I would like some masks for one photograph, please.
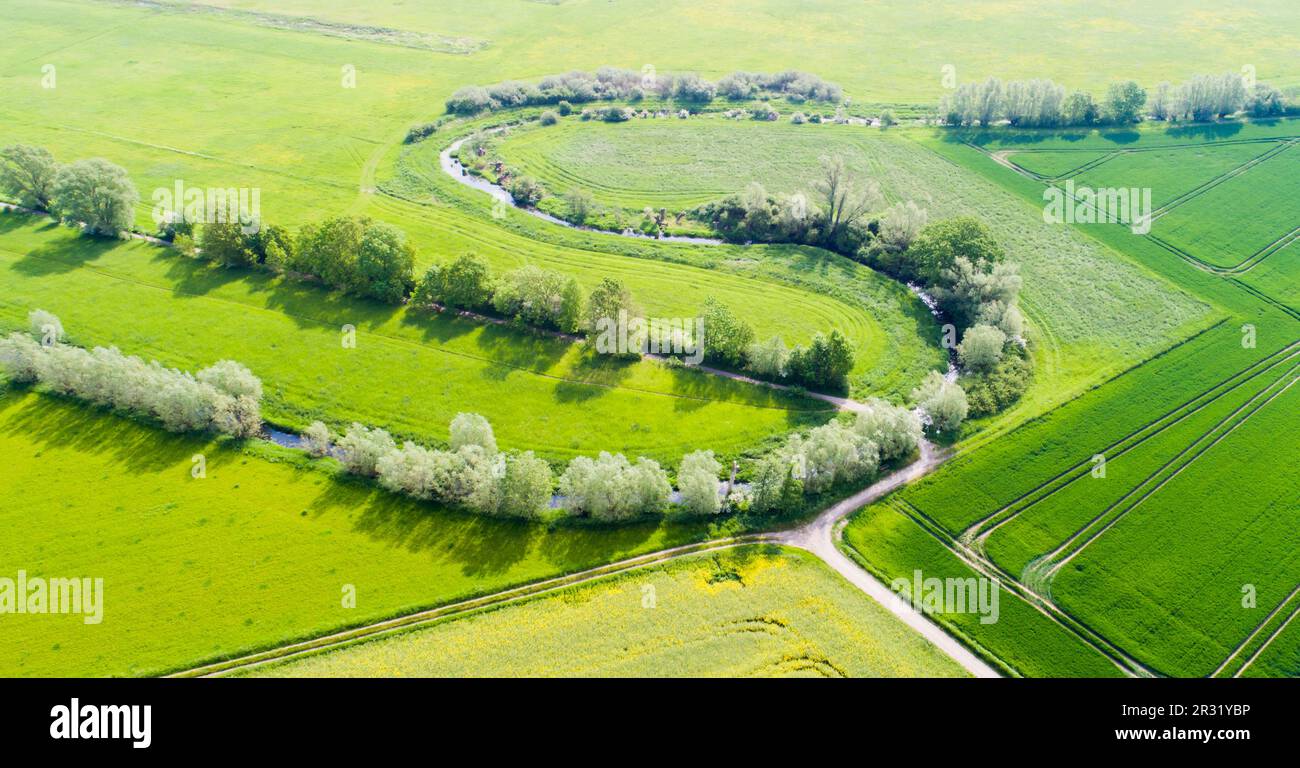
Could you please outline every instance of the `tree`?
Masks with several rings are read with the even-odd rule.
[[[468,86],[457,89],[447,101],[445,105],[448,112],[455,114],[476,114],[494,109],[498,106],[485,88],[478,86]]]
[[[354,422],[337,444],[341,454],[341,461],[345,470],[351,473],[368,476],[378,475],[378,467],[380,459],[396,450],[396,445],[393,439],[385,430],[368,428],[358,423]]]
[[[256,263],[257,257],[249,237],[244,234],[238,222],[214,222],[203,225],[200,235],[201,256],[224,266],[247,266]]]
[[[1148,111],[1156,120],[1170,120],[1174,115],[1176,94],[1170,82],[1160,82],[1149,97]]]
[[[414,283],[412,275],[415,261],[415,249],[407,240],[405,233],[393,225],[381,222],[368,222],[361,237],[357,259],[357,272],[364,293],[381,301],[395,304],[401,302],[410,291]]]
[[[453,261],[444,269],[440,270],[442,303],[453,309],[477,309],[487,306],[492,296],[492,288],[489,268],[485,260],[473,253],[465,253]]]
[[[623,318],[633,318],[639,314],[630,292],[618,279],[606,277],[601,280],[588,299],[586,311],[586,327],[589,333],[600,333],[603,325],[620,322],[620,312]]]
[[[506,186],[507,190],[516,204],[525,207],[535,207],[545,195],[545,189],[541,183],[529,176],[512,176]]]
[[[884,109],[879,118],[880,126],[883,128],[888,128],[897,125],[898,121],[894,112],[890,109]]]
[[[729,308],[719,302],[714,297],[708,296],[701,313],[703,322],[703,341],[705,357],[728,365],[738,367],[743,366],[748,348],[754,339],[754,333],[751,327],[733,314]]]
[[[134,207],[140,198],[125,169],[106,160],[94,158],[75,162],[59,169],[52,190],[53,204],[60,219],[66,223],[83,225],[87,235],[116,236],[132,227]]]
[[[917,449],[922,437],[922,425],[919,416],[913,411],[901,406],[895,406],[879,398],[870,398],[864,404],[864,409],[858,413],[853,428],[861,440],[868,440],[877,446],[880,461],[884,461],[908,456]]]
[[[552,497],[553,475],[549,465],[529,451],[506,457],[500,483],[498,513],[509,517],[532,518],[549,506]]]
[[[997,328],[989,325],[974,325],[966,330],[957,349],[960,361],[965,368],[974,372],[986,372],[992,370],[1001,359],[1006,341],[1006,334]]]
[[[49,151],[41,147],[29,145],[12,145],[0,150],[0,189],[17,199],[21,206],[46,211],[50,210],[59,167]]]
[[[802,384],[817,388],[846,389],[846,379],[854,364],[854,353],[846,337],[837,329],[833,329],[829,336],[817,333],[808,348],[798,347],[790,354],[788,368],[790,377]]]
[[[764,342],[751,344],[747,352],[747,356],[749,369],[760,377],[777,380],[783,379],[787,374],[787,365],[790,353],[786,345],[780,336],[773,336]]]
[[[999,302],[1005,307],[1014,304],[1022,283],[1017,264],[1012,263],[974,264],[964,257],[959,257],[953,267],[945,270],[931,291],[940,308],[961,328],[969,327],[980,315],[986,305],[992,302]]]
[[[623,455],[601,452],[596,459],[580,456],[571,461],[558,482],[565,509],[575,515],[586,515],[598,520],[617,521],[660,512],[667,506],[671,492],[666,474],[656,462],[642,457],[634,466]]]
[[[896,204],[888,209],[880,221],[878,234],[881,241],[889,248],[896,251],[903,251],[910,247],[927,223],[928,213],[912,200]]]
[[[468,445],[477,446],[490,455],[497,453],[497,446],[492,428],[487,419],[481,415],[470,413],[458,413],[450,425],[450,442],[451,450],[456,451]]]
[[[683,456],[677,475],[681,505],[693,514],[706,515],[717,513],[721,507],[718,475],[721,470],[721,464],[715,459],[712,451],[697,451]]]
[[[358,269],[357,259],[363,235],[369,222],[365,219],[342,216],[327,219],[318,225],[310,224],[303,227],[298,238],[298,251],[296,263],[302,271],[318,276],[329,286],[345,292],[355,292],[364,285]]]
[[[569,220],[580,225],[584,223],[595,207],[594,201],[590,193],[583,189],[575,187],[569,190],[564,197]]]
[[[1082,91],[1073,91],[1065,100],[1062,107],[1062,118],[1065,125],[1074,126],[1085,126],[1095,124],[1100,116],[1100,111],[1094,99],[1090,93]]]
[[[982,266],[1003,261],[1005,252],[986,225],[971,216],[962,216],[927,224],[900,261],[905,277],[919,279],[928,284],[936,283],[944,271],[952,268],[958,258],[964,258],[974,265]]]
[[[1249,101],[1247,107],[1251,115],[1255,117],[1268,117],[1284,114],[1286,110],[1285,98],[1280,90],[1268,84],[1262,83],[1256,83],[1250,94]]]
[[[965,392],[957,383],[948,381],[941,373],[930,371],[920,386],[911,392],[911,399],[925,413],[930,425],[939,432],[954,432],[964,420],[968,412],[968,404]]]
[[[319,458],[329,453],[330,447],[330,434],[326,425],[320,421],[314,421],[304,430],[301,436],[301,444],[310,456]]]
[[[495,288],[492,299],[493,308],[500,314],[517,319],[526,324],[541,327],[553,328],[567,332],[573,332],[581,311],[581,293],[574,280],[552,270],[546,270],[533,265],[526,265],[503,276]]]
[[[1141,116],[1141,110],[1145,106],[1147,98],[1146,91],[1134,81],[1130,80],[1120,83],[1114,83],[1109,86],[1104,101],[1104,109],[1108,119],[1117,124],[1125,124],[1138,121]]]
[[[824,238],[829,243],[836,243],[844,231],[881,203],[882,199],[877,185],[873,182],[865,183],[854,180],[842,157],[822,157],[822,175],[815,185],[815,189],[823,201],[826,224]]]

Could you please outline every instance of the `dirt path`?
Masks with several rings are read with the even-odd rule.
[[[813,554],[867,595],[903,621],[976,677],[998,677],[999,673],[973,653],[847,557],[835,546],[840,536],[840,523],[851,513],[890,492],[933,471],[952,455],[923,441],[920,459],[886,476],[865,489],[829,507],[812,520],[788,531],[755,534],[694,544],[653,552],[575,573],[448,605],[386,620],[332,634],[173,673],[170,677],[195,677],[220,676],[327,650],[460,616],[490,607],[507,604],[691,555],[765,542],[800,548]]]

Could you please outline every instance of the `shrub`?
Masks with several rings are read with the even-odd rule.
[[[541,183],[529,176],[512,176],[505,187],[517,204],[526,207],[535,207],[545,195],[545,189]]]
[[[961,425],[968,413],[968,403],[965,391],[956,382],[950,382],[941,374],[935,371],[930,371],[920,386],[911,393],[911,399],[925,413],[929,424],[938,432],[953,432]]]
[[[989,325],[974,325],[966,330],[957,349],[962,366],[974,372],[987,372],[994,368],[1002,358],[1003,350],[1007,335],[997,328]]]
[[[539,121],[542,126],[552,126],[557,124],[560,116],[554,111],[550,110],[542,111]]]
[[[691,513],[701,515],[716,514],[721,508],[718,474],[721,470],[721,464],[715,459],[712,451],[697,451],[683,456],[677,475],[681,505]]]
[[[479,86],[469,86],[458,89],[446,102],[446,108],[449,113],[472,115],[497,108],[498,104],[494,102],[487,89]]]
[[[420,142],[436,132],[438,128],[438,123],[434,122],[428,122],[410,127],[404,139],[404,143],[410,144]]]

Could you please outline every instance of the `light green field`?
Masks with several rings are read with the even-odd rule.
[[[832,417],[826,404],[651,361],[629,364],[583,353],[579,347],[559,340],[526,336],[506,328],[412,312],[323,292],[316,286],[244,271],[213,268],[148,244],[93,241],[26,216],[0,216],[0,270],[5,288],[0,297],[0,322],[11,328],[26,327],[26,313],[38,307],[58,314],[73,339],[86,346],[115,344],[126,352],[192,371],[227,357],[245,363],[265,383],[264,416],[275,423],[300,428],[318,418],[343,428],[354,419],[428,442],[445,441],[449,422],[460,411],[478,412],[489,419],[503,448],[532,449],[553,460],[610,449],[675,462],[685,452],[706,446],[730,456],[769,436]],[[345,324],[357,328],[356,348],[343,348],[341,330]]]
[[[1293,242],[1271,255],[1237,279],[1300,312],[1300,244]]]
[[[1048,178],[1068,177],[1081,167],[1111,156],[1112,152],[1079,150],[1037,150],[1017,152],[1007,155],[1008,160],[1026,171]]]
[[[966,673],[955,663],[811,555],[794,549],[748,547],[714,554],[692,556],[424,629],[252,671],[252,676],[364,677],[486,676],[493,677],[676,676],[783,677],[958,677]]]
[[[446,512],[376,490],[370,485],[332,480],[328,472],[305,469],[285,451],[259,445],[249,453],[197,438],[181,437],[44,395],[0,393],[0,519],[7,534],[0,539],[0,563],[11,580],[20,568],[32,576],[104,579],[103,623],[87,626],[79,615],[8,615],[0,625],[0,663],[6,676],[88,676],[153,674],[537,580],[704,536],[705,526],[545,527]],[[206,478],[191,478],[192,456],[206,456]],[[342,608],[343,585],[356,587],[356,608]]]
[[[715,116],[683,120],[639,120],[618,124],[566,120],[555,126],[523,129],[498,142],[501,153],[528,174],[535,175],[559,194],[570,184],[583,185],[603,204],[639,209],[644,204],[689,206],[742,188],[754,179],[773,191],[805,190],[816,176],[819,155],[842,155],[852,168],[876,181],[890,202],[912,198],[928,209],[933,219],[970,214],[987,222],[1026,276],[1021,302],[1029,314],[1038,351],[1039,379],[1013,418],[1028,417],[1137,361],[1186,334],[1205,318],[1206,306],[1068,228],[1044,223],[1040,212],[973,174],[962,171],[929,150],[944,144],[928,131],[899,129],[886,132],[865,127],[734,121]],[[583,136],[592,136],[590,149],[584,149]]]
[[[1094,627],[1168,675],[1208,675],[1300,582],[1300,551],[1295,513],[1300,507],[1300,486],[1295,483],[1294,469],[1300,461],[1300,443],[1278,439],[1300,428],[1300,388],[1291,387],[1198,458],[1062,569],[1052,585],[1052,596],[1065,608],[1087,618]],[[1242,607],[1244,585],[1255,587],[1258,607]]]
[[[1204,261],[1220,267],[1236,266],[1293,231],[1300,224],[1300,152],[1292,147],[1209,190],[1157,220],[1152,232]]]

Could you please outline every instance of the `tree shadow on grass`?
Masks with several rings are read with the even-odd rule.
[[[153,474],[182,465],[188,466],[192,456],[210,444],[209,437],[169,433],[154,425],[141,423],[124,415],[52,394],[40,393],[29,399],[18,390],[0,400],[6,402],[0,427],[0,434],[20,436],[44,449],[67,448],[88,453],[107,454],[127,471],[136,474]],[[12,409],[20,406],[16,413]]]
[[[123,241],[113,238],[108,238],[72,235],[67,238],[45,243],[31,250],[14,264],[14,270],[28,276],[41,276],[66,273],[77,270],[89,262],[95,261],[108,252],[122,245]],[[58,229],[59,225],[52,222],[39,228],[38,231]]]
[[[464,511],[448,509],[432,502],[422,502],[406,498],[372,486],[365,480],[333,479],[310,506],[314,515],[345,515],[351,517],[352,529],[372,539],[416,554],[425,553],[435,560],[456,563],[467,576],[490,576],[502,573],[527,556],[534,540],[545,532],[539,525],[525,522],[481,517]]]

